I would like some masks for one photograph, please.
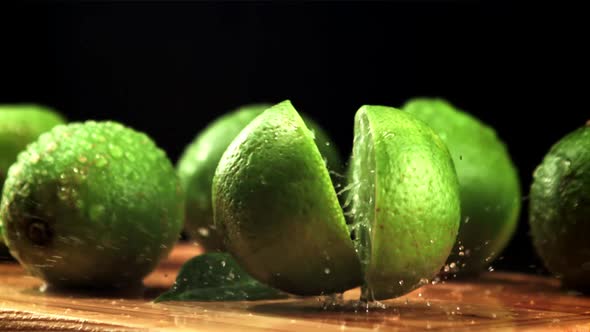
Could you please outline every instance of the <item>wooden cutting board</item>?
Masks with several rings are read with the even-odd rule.
[[[166,261],[144,281],[147,288],[126,294],[59,294],[40,291],[41,281],[25,275],[22,269],[14,262],[0,262],[0,331],[7,331],[71,331],[183,331],[187,330],[200,331],[356,331],[379,330],[408,331],[429,329],[438,331],[498,329],[503,331],[522,330],[547,331],[590,331],[590,298],[560,290],[557,281],[548,278],[514,273],[491,272],[474,281],[455,281],[425,286],[404,297],[383,302],[387,308],[367,311],[348,303],[343,309],[323,308],[322,302],[315,298],[246,302],[169,302],[156,304],[150,301],[174,282],[178,269],[183,262],[199,253],[199,248],[188,245],[178,245]],[[359,289],[345,293],[345,300],[358,299]]]

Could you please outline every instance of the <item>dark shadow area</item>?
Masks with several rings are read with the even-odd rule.
[[[36,102],[56,108],[72,121],[112,119],[147,133],[176,161],[183,149],[211,120],[240,105],[257,102],[278,102],[289,98],[298,110],[307,113],[327,130],[346,159],[351,153],[354,112],[363,104],[401,105],[410,98],[418,96],[439,96],[470,112],[496,129],[498,136],[504,140],[519,171],[523,196],[523,207],[517,232],[494,268],[536,273],[543,265],[534,253],[529,235],[527,201],[533,171],[553,143],[588,120],[583,80],[587,75],[586,27],[585,11],[571,7],[498,1],[490,2],[448,1],[319,2],[128,2],[7,1],[0,3],[0,103]]]

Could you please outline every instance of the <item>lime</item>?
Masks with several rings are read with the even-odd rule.
[[[534,172],[534,177],[530,192],[530,224],[533,243],[538,253],[545,263],[546,267],[554,274],[563,280],[565,285],[585,292],[590,292],[590,243],[587,237],[590,231],[590,123],[570,133],[554,144]]]
[[[49,130],[55,126],[65,122],[64,118],[52,109],[43,106],[31,104],[16,104],[14,105],[0,105],[0,183],[3,183],[8,169],[16,160],[17,155],[30,143],[35,140],[42,133]]]
[[[364,106],[357,112],[349,194],[352,217],[352,241],[327,170],[312,135],[288,100],[270,108],[253,120],[232,142],[221,158],[214,177],[212,191],[215,222],[224,238],[228,250],[252,277],[277,288],[297,295],[316,295],[343,291],[365,283],[364,299],[385,299],[406,293],[437,273],[446,259],[456,239],[460,215],[458,183],[451,157],[443,143],[429,127],[402,111],[382,106]]]
[[[220,235],[216,229],[213,220],[211,193],[212,180],[218,163],[223,153],[232,141],[247,124],[272,105],[264,104],[253,104],[244,106],[218,118],[209,125],[188,145],[178,162],[177,169],[182,184],[186,192],[186,216],[185,227],[191,237],[201,244],[207,250],[224,250]],[[341,163],[338,153],[326,134],[311,118],[303,116],[305,122],[314,135],[316,144],[327,162],[328,168],[336,172],[340,171]]]
[[[493,129],[467,113],[457,109],[442,99],[418,98],[405,103],[404,110],[424,121],[438,133],[447,146],[453,158],[459,181],[461,196],[461,222],[458,238],[452,253],[448,260],[449,271],[466,275],[478,273],[487,267],[502,251],[507,245],[516,229],[521,203],[521,197],[518,173],[503,142],[497,137]]]
[[[288,100],[268,109],[247,125],[230,145],[221,158],[214,177],[212,191],[215,223],[223,234],[227,248],[245,270],[258,280],[293,294],[310,295],[343,291],[359,285],[361,281],[360,266],[328,171],[312,134]]]
[[[12,254],[28,272],[43,279],[53,286],[118,287],[138,283],[169,252],[179,236],[183,218],[183,195],[174,168],[164,153],[145,135],[117,123],[90,121],[58,126],[41,136],[18,156],[18,161],[10,167],[4,189],[0,211],[0,216],[4,223],[6,243]]]
[[[426,125],[409,114],[390,107],[380,106],[362,106],[355,116],[355,132],[350,172],[352,228],[352,233],[364,273],[363,297],[367,299],[386,299],[404,294],[418,287],[437,274],[447,258],[456,240],[460,217],[459,187],[451,156],[441,139]]]
[[[28,144],[37,139],[40,134],[48,130],[57,125],[66,122],[58,113],[49,108],[43,106],[31,104],[15,104],[11,105],[5,104],[0,106],[0,188],[2,187],[9,167],[16,161],[17,156]],[[0,219],[0,258],[8,255],[3,242],[2,229],[2,222]]]

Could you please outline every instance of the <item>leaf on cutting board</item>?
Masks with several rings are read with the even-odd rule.
[[[154,302],[173,301],[232,301],[255,300],[287,298],[287,294],[261,283],[254,279],[244,271],[230,254],[224,253],[207,253],[193,258],[186,262],[181,268],[174,284],[169,290],[157,298]]]

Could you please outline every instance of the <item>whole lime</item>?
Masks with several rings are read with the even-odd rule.
[[[362,279],[359,261],[349,234],[339,202],[324,161],[312,134],[288,100],[266,110],[247,125],[233,141],[222,156],[213,179],[212,193],[215,223],[224,237],[227,250],[231,253],[247,272],[260,281],[294,294],[313,295],[343,291],[359,285]]]
[[[461,223],[456,244],[448,260],[449,272],[466,275],[477,274],[488,266],[502,251],[507,245],[515,231],[521,207],[521,195],[518,173],[503,142],[498,138],[494,130],[469,114],[458,109],[449,103],[441,99],[418,98],[409,101],[404,105],[403,109],[426,123],[435,130],[446,144],[453,158],[459,181],[461,196]]]
[[[4,223],[6,243],[12,254],[30,274],[43,278],[51,286],[118,287],[139,283],[172,248],[178,238],[183,218],[183,195],[174,168],[164,153],[145,135],[117,123],[89,121],[58,126],[41,136],[18,156],[18,160],[9,170],[0,207],[0,216]]]
[[[62,124],[66,121],[63,117],[53,110],[43,106],[31,104],[22,104],[6,105],[0,105],[0,183],[3,183],[8,169],[16,160],[17,155],[30,143],[37,139],[40,134],[49,130],[58,124]]]
[[[590,233],[590,123],[570,133],[554,144],[544,158],[541,164],[536,168],[530,192],[530,204],[529,208],[531,233],[535,248],[549,270],[564,281],[564,285],[586,292],[590,292],[590,243],[587,238]]]
[[[364,273],[363,298],[368,299],[385,299],[402,295],[420,286],[436,275],[445,262],[456,240],[460,217],[459,185],[451,157],[444,143],[433,130],[409,114],[391,107],[379,106],[362,106],[355,116],[355,132],[350,172],[352,229],[352,234]]]
[[[214,224],[211,197],[212,180],[218,163],[226,149],[243,128],[271,105],[267,104],[253,104],[244,106],[222,116],[215,120],[196,136],[192,143],[188,145],[177,163],[177,168],[180,179],[186,193],[185,227],[191,237],[208,251],[224,249],[221,237]],[[312,132],[318,147],[325,159],[329,168],[336,173],[340,171],[341,165],[339,154],[325,132],[310,118],[303,116],[305,123]]]
[[[51,129],[55,126],[65,122],[64,118],[52,109],[40,105],[28,104],[4,104],[0,106],[0,188],[2,187],[9,167],[15,162],[18,154],[30,143],[37,139],[40,134]],[[8,255],[3,238],[2,222],[0,219],[0,259]]]

